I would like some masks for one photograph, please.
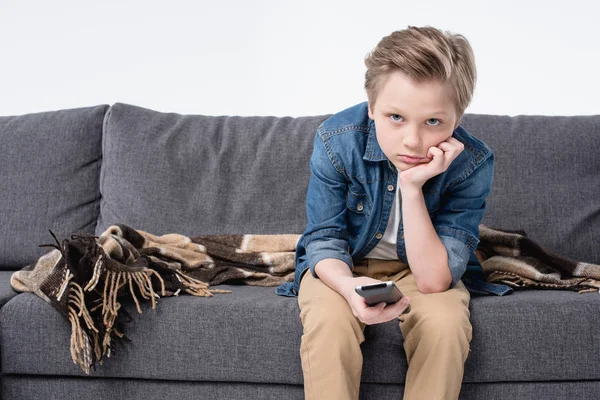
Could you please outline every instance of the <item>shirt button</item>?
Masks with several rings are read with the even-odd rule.
[[[359,202],[357,206],[357,210],[359,211],[363,211],[364,207],[362,203],[363,202]]]
[[[376,236],[377,239],[381,239],[383,236],[383,234],[381,233],[377,233]]]
[[[389,184],[387,188],[388,190],[389,191],[393,191],[394,189],[394,185],[390,184],[390,186]]]

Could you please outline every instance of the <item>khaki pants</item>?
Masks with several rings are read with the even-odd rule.
[[[394,280],[402,293],[411,298],[411,311],[398,317],[408,364],[404,393],[404,400],[427,399],[457,399],[461,388],[465,362],[468,356],[472,333],[469,308],[470,295],[462,282],[442,293],[424,294],[418,292],[414,277],[407,264],[392,260],[366,259],[355,265],[353,272],[354,276],[367,276],[382,280]],[[302,279],[298,298],[303,329],[300,352],[304,377],[305,399],[358,399],[363,360],[360,345],[365,339],[363,332],[366,326],[354,316],[349,305],[345,299],[307,271]]]

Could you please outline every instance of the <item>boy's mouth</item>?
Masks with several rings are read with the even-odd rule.
[[[411,155],[405,154],[400,154],[400,156],[401,156],[409,158],[418,159],[422,159],[423,157]]]
[[[421,157],[416,157],[405,155],[399,155],[400,158],[402,162],[413,164],[419,163],[425,158]]]

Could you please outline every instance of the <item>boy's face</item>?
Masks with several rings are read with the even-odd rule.
[[[377,140],[383,152],[394,165],[402,171],[420,164],[426,164],[433,159],[427,157],[429,148],[434,147],[450,137],[459,124],[459,120],[453,103],[447,94],[447,87],[438,81],[429,81],[418,83],[401,72],[397,71],[389,74],[381,87],[374,108],[369,103],[369,116],[375,123]],[[419,159],[411,159],[403,156],[415,156]]]

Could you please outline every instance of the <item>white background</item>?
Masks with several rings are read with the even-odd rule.
[[[32,112],[123,102],[166,112],[214,115],[257,115],[296,116],[332,113],[364,100],[364,57],[383,36],[409,25],[429,25],[465,35],[473,45],[478,69],[478,84],[468,113],[516,115],[520,114],[565,115],[600,114],[600,6],[593,0],[547,1],[495,1],[437,0],[433,1],[285,0],[244,1],[240,0],[184,1],[110,0],[0,1],[0,115],[14,115]]]

